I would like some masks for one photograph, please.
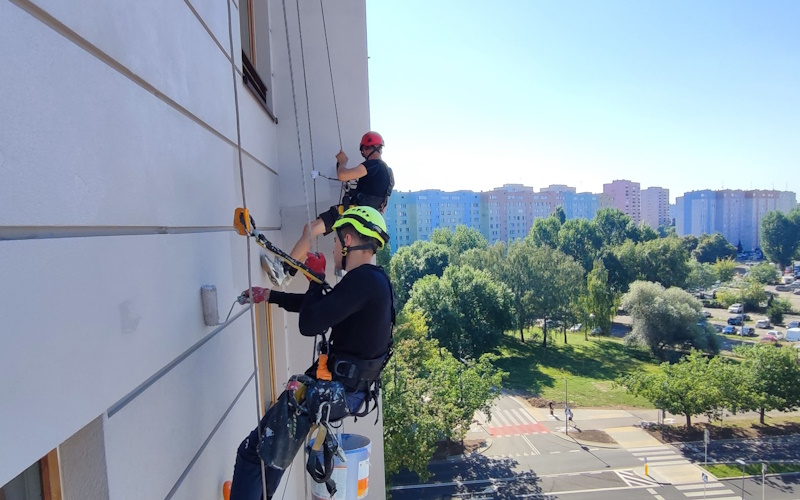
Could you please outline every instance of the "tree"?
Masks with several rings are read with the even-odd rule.
[[[391,249],[390,242],[387,242],[381,250],[377,252],[376,257],[376,261],[377,265],[383,267],[388,274],[390,272],[391,256]]]
[[[678,363],[670,364],[666,362],[661,364],[662,371],[656,374],[636,373],[623,378],[621,382],[631,394],[644,396],[657,408],[665,410],[676,415],[684,415],[686,419],[686,428],[691,429],[691,416],[717,412],[723,407],[725,399],[719,375],[724,369],[722,360],[718,357],[709,360],[698,351],[694,350]]]
[[[758,411],[760,422],[763,426],[765,412],[770,410],[789,411],[797,409],[800,404],[800,386],[795,382],[800,380],[800,366],[797,362],[795,353],[787,349],[777,349],[771,345],[756,345],[749,346],[742,345],[734,348],[734,353],[745,359],[738,367],[738,404],[736,410],[753,411]]]
[[[643,222],[638,226],[638,242],[644,242],[654,240],[660,237],[659,233],[649,225]]]
[[[750,268],[750,269],[746,277],[751,280],[756,281],[762,284],[776,284],[780,276],[779,270],[772,264],[765,262],[763,262]]]
[[[431,275],[418,280],[412,289],[406,309],[410,311],[417,310],[423,313],[429,322],[431,335],[459,359],[470,358],[474,359],[496,347],[503,332],[513,326],[512,293],[505,284],[493,280],[488,273],[465,266],[449,266],[441,278]]]
[[[547,341],[548,319],[563,319],[567,312],[574,309],[575,303],[581,294],[584,283],[584,269],[570,257],[559,251],[549,247],[530,247],[528,261],[527,261],[529,277],[532,288],[525,293],[521,306],[527,309],[527,314],[544,320],[543,337],[543,346],[546,347]]]
[[[687,252],[691,255],[693,251],[698,247],[699,241],[697,237],[690,234],[682,237],[682,242]]]
[[[510,244],[507,257],[500,268],[500,276],[502,280],[512,291],[513,296],[516,327],[519,331],[521,343],[525,341],[524,334],[525,328],[533,325],[537,317],[533,308],[529,306],[531,299],[530,294],[535,293],[535,289],[537,276],[534,272],[534,268],[532,256],[536,247],[528,240],[517,240]]]
[[[628,240],[638,241],[638,234],[635,234],[636,228],[632,221],[631,217],[616,209],[608,208],[604,208],[597,211],[593,221],[603,241],[604,245],[619,245]]]
[[[461,439],[468,428],[475,412],[481,410],[488,415],[493,401],[497,396],[505,374],[492,366],[490,356],[483,356],[476,362],[460,363],[447,352],[440,352],[438,341],[428,338],[428,328],[420,312],[399,315],[395,335],[394,354],[382,375],[383,395],[384,446],[385,472],[387,478],[405,467],[418,474],[424,482],[430,475],[427,466],[436,448],[436,442],[445,439]]]
[[[591,327],[599,327],[605,334],[609,333],[612,320],[617,311],[617,296],[608,284],[608,279],[609,275],[601,260],[596,260],[594,264],[592,271],[588,274],[586,292],[584,303],[587,319],[591,313],[594,316],[591,323]]]
[[[630,291],[622,297],[622,307],[631,314],[633,327],[628,337],[628,341],[647,347],[655,355],[663,359],[665,349],[683,345],[689,343],[699,349],[716,352],[717,348],[716,337],[704,328],[698,325],[702,303],[684,291],[677,288],[666,289],[657,283],[637,281],[631,284]]]
[[[697,246],[692,252],[692,256],[702,263],[713,263],[717,261],[736,257],[736,248],[727,241],[721,233],[715,233],[712,235],[704,234],[699,237]]]
[[[551,248],[557,248],[558,244],[558,236],[561,226],[560,220],[555,214],[551,214],[549,217],[536,219],[527,237],[535,246],[547,246]]]
[[[660,237],[664,237],[677,236],[677,232],[675,226],[671,225],[662,225],[658,227],[657,231]],[[691,252],[691,250],[688,251]]]
[[[460,257],[459,265],[464,265],[486,271],[496,279],[502,280],[506,256],[506,245],[504,241],[499,241],[487,248],[472,248],[465,251]]]
[[[687,289],[707,289],[714,285],[719,278],[713,265],[708,263],[701,263],[692,257],[688,262],[689,272],[685,285]]]
[[[782,324],[784,315],[791,312],[791,303],[786,299],[776,299],[767,307],[766,314],[770,321],[775,324]]]
[[[597,231],[596,226],[585,219],[571,219],[562,224],[558,234],[558,239],[557,248],[565,254],[570,256],[582,266],[586,272],[592,268],[593,262],[602,246],[602,241]]]
[[[661,283],[666,288],[674,286],[683,287],[689,274],[688,255],[679,238],[662,238],[649,241],[636,245],[636,261],[635,266],[639,270],[638,275],[640,279]]]
[[[389,273],[397,299],[397,308],[401,309],[409,297],[409,292],[417,281],[427,275],[441,276],[449,263],[449,249],[443,245],[429,242],[417,241],[411,245],[399,249],[392,258]]]
[[[796,208],[788,215],[778,211],[773,211],[766,214],[761,221],[761,243],[764,254],[770,261],[779,265],[781,270],[791,264],[793,259],[798,255],[800,244],[800,209]]]
[[[741,281],[736,283],[736,287],[718,290],[716,298],[724,307],[728,307],[734,303],[743,303],[746,312],[752,311],[761,307],[761,304],[767,302],[768,296],[762,285],[760,283],[752,281]]]
[[[715,271],[718,276],[719,281],[723,283],[730,282],[736,274],[736,265],[735,261],[731,258],[724,259],[719,259],[713,264]]]

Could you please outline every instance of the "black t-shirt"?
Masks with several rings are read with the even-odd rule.
[[[339,283],[329,292],[323,295],[322,286],[312,282],[305,294],[287,293],[273,290],[270,294],[269,302],[274,303],[288,311],[300,313],[299,326],[302,336],[312,336],[323,333],[331,327],[331,333],[329,338],[332,354],[348,355],[357,359],[368,360],[377,358],[387,353],[391,339],[393,302],[391,286],[388,277],[381,267],[365,264],[348,271]]]
[[[385,162],[379,159],[372,159],[362,162],[367,171],[366,175],[358,179],[356,188],[351,191],[351,197],[357,202],[359,194],[369,197],[373,197],[385,201],[388,197],[394,185],[393,175],[391,170]],[[368,205],[372,205],[372,203],[364,203]],[[373,207],[379,209],[381,207]]]

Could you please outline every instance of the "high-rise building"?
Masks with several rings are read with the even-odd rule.
[[[640,202],[641,222],[648,224],[654,229],[658,229],[661,226],[670,224],[669,209],[669,190],[661,187],[650,187],[640,191]]]
[[[610,183],[603,185],[603,192],[608,198],[609,207],[615,208],[630,216],[637,225],[641,222],[640,199],[640,184],[627,180],[615,180]]]
[[[787,213],[796,206],[796,193],[770,190],[721,190],[717,191],[703,190],[689,192],[676,199],[676,233],[681,236],[692,234],[697,236],[719,232],[733,245],[741,244],[746,251],[760,247],[760,227],[763,217],[769,212],[777,210]]]

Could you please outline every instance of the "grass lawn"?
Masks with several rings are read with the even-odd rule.
[[[501,357],[494,363],[509,374],[505,387],[529,392],[532,396],[563,403],[565,394],[565,378],[568,383],[569,400],[572,405],[586,407],[636,407],[653,408],[645,398],[630,396],[623,387],[615,386],[614,382],[618,377],[639,371],[654,372],[659,370],[659,362],[651,358],[649,353],[638,349],[626,347],[620,339],[590,336],[586,342],[583,333],[567,333],[568,342],[565,346],[563,333],[548,331],[548,337],[553,336],[555,343],[548,343],[547,349],[542,347],[541,333],[537,338],[532,335],[532,331],[525,331],[526,342],[520,342],[519,332],[509,332],[503,338],[496,352]]]
[[[704,467],[708,471],[715,476],[720,479],[742,476],[742,466],[736,463],[731,464],[710,464]],[[800,472],[800,462],[795,463],[768,463],[767,474],[785,473],[794,472]],[[755,463],[750,463],[745,465],[744,475],[749,476],[762,475],[762,465],[760,461]]]
[[[699,441],[703,439],[705,429],[709,429],[712,440],[725,439],[746,439],[800,433],[800,417],[779,414],[776,418],[767,413],[764,426],[760,424],[757,418],[728,417],[722,421],[715,421],[711,424],[703,423],[693,423],[692,428],[687,430],[684,425],[679,424],[668,426],[664,426],[663,431],[656,429],[650,431],[651,435],[665,442]]]

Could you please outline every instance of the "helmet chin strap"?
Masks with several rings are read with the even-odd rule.
[[[341,253],[342,257],[341,264],[341,269],[346,271],[346,262],[348,253],[351,251],[367,249],[371,249],[377,254],[377,249],[375,244],[369,243],[353,246],[346,246],[344,243],[344,236],[339,227],[336,230],[338,238],[342,245],[342,249]]]

